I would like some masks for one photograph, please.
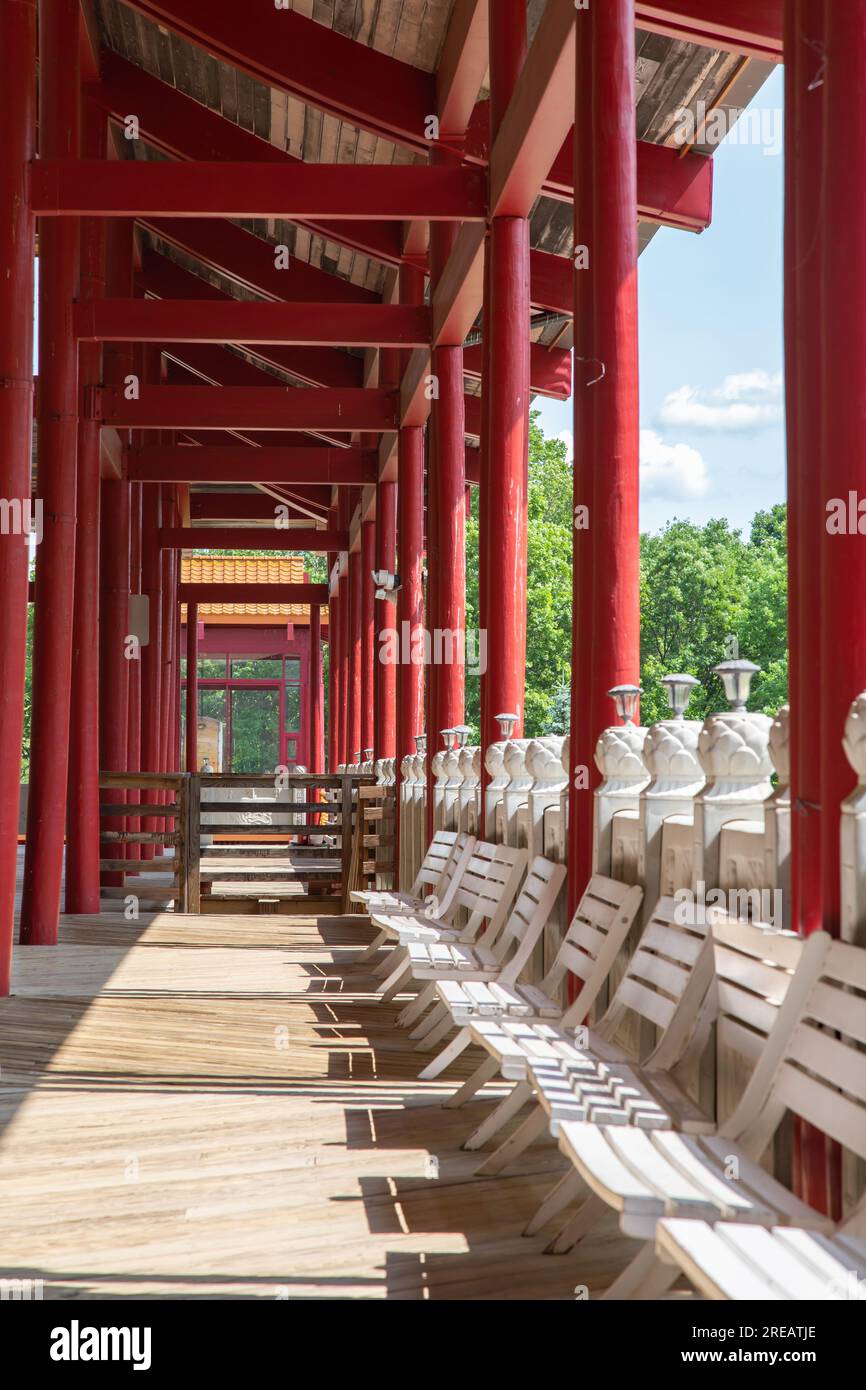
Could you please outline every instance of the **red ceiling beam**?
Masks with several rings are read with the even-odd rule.
[[[190,495],[190,520],[237,521],[265,521],[273,525],[278,500],[268,494],[257,492],[195,492]],[[330,501],[330,490],[326,487],[309,487],[292,487],[291,494],[299,500],[328,508]],[[342,549],[346,547],[340,546],[333,549]]]
[[[641,29],[666,35],[683,41],[728,51],[770,62],[781,62],[783,55],[783,0],[636,0],[636,24]]]
[[[285,529],[273,526],[248,529],[225,527],[196,528],[188,527],[164,528],[159,531],[159,546],[164,549],[185,549],[189,548],[267,550],[291,552],[296,551],[339,551],[349,548],[349,530],[326,530],[309,527]]]
[[[372,388],[344,390],[282,387],[278,385],[256,387],[172,386],[140,386],[138,399],[128,400],[123,387],[103,386],[94,393],[95,414],[104,423],[119,429],[267,430],[385,431],[396,427],[396,393]]]
[[[532,393],[563,400],[570,399],[572,386],[571,352],[564,349],[548,347],[540,343],[530,343],[530,377]],[[479,343],[464,348],[463,365],[465,374],[475,379],[481,379],[483,346]]]
[[[30,166],[31,209],[38,215],[204,217],[318,217],[376,219],[484,220],[486,211],[486,179],[482,170],[466,166],[298,164],[290,172],[269,162],[215,162],[38,160]]]
[[[479,91],[488,67],[489,27],[488,0],[455,0],[435,78],[440,137],[446,139],[450,136],[462,137],[470,121]]]
[[[295,584],[238,582],[234,583],[180,583],[177,588],[178,603],[225,604],[309,604],[328,605],[328,584],[302,583]]]
[[[247,445],[221,447],[175,446],[146,446],[129,450],[127,456],[127,473],[130,481],[240,484],[265,483],[281,485],[306,484],[338,486],[351,485],[361,486],[377,481],[377,456],[375,451],[357,448],[329,449],[300,447],[252,449]]]
[[[246,301],[104,300],[76,304],[73,311],[73,331],[81,341],[194,342],[288,345],[321,344],[335,345],[413,347],[430,342],[430,313],[424,306],[257,303]]]
[[[241,162],[264,160],[289,169],[303,163],[300,159],[247,131],[108,49],[102,52],[101,81],[86,89],[86,94],[119,123],[131,112],[136,113],[142,140],[174,158],[205,161],[226,160]],[[401,253],[400,223],[374,223],[348,220],[334,221],[314,219],[295,219],[308,230],[379,259],[396,263]]]

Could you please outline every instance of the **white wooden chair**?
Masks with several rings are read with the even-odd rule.
[[[591,878],[547,975],[538,986],[517,979],[513,984],[464,982],[458,979],[435,984],[440,1003],[432,1016],[433,1023],[423,1034],[418,1050],[430,1050],[456,1025],[461,1031],[422,1073],[420,1079],[432,1079],[448,1066],[472,1041],[469,1025],[476,1019],[542,1019],[552,1024],[574,1018],[577,1022],[587,1016],[624,944],[642,902],[642,890],[597,874]],[[498,1062],[489,1055],[452,1100],[453,1107],[462,1104],[499,1071]],[[566,1011],[557,999],[569,972],[581,982],[579,995]]]
[[[866,1157],[866,1085],[862,1047],[866,1039],[866,998],[850,990],[866,991],[866,953],[816,932],[803,943],[800,961],[738,1106],[713,1136],[692,1137],[679,1133],[567,1121],[559,1127],[559,1145],[592,1193],[550,1249],[568,1249],[608,1206],[617,1211],[622,1231],[646,1242],[638,1255],[605,1293],[605,1299],[655,1298],[667,1291],[679,1275],[677,1267],[664,1264],[655,1253],[655,1223],[665,1217],[742,1223],[764,1227],[793,1226],[823,1233],[832,1232],[832,1221],[801,1201],[758,1164],[787,1110],[801,1117],[862,1157]],[[735,1028],[746,1032],[770,942],[739,977],[724,976],[719,983],[719,1006]]]
[[[464,849],[467,841],[472,841],[473,837],[450,831],[440,830],[435,833],[409,892],[403,892],[393,889],[356,890],[351,893],[349,900],[368,909],[375,907],[392,911],[417,911],[423,909],[427,899],[425,890],[430,890],[435,894],[445,869],[450,860]]]
[[[465,981],[512,984],[526,965],[548,918],[565,879],[565,868],[538,856],[531,863],[516,901],[501,926],[496,929],[492,921],[474,945],[458,943],[411,943],[406,947],[405,975],[423,983],[428,982],[432,985],[444,980],[459,978]],[[435,996],[434,991],[429,990],[431,1001]]]
[[[456,927],[461,913],[467,918],[459,934],[466,937],[466,950],[478,938],[493,940],[500,933],[513,903],[526,867],[526,852],[486,842],[477,842],[452,898],[444,927]],[[392,998],[412,980],[412,964],[409,949],[415,939],[425,940],[417,934],[432,923],[422,916],[386,918],[382,915],[376,921],[383,931],[398,938],[401,931],[405,942],[389,955],[384,967],[389,973],[377,992],[384,1003]],[[398,1015],[397,1024],[408,1027],[436,999],[433,984],[421,989],[419,995]]]
[[[485,1160],[478,1171],[486,1175],[499,1172],[547,1130],[549,1117],[530,1067],[538,1062],[541,1080],[555,1086],[550,1070],[567,1058],[579,1069],[587,1058],[592,1068],[632,1066],[635,1062],[614,1040],[629,1013],[652,1024],[662,1032],[644,1067],[661,1077],[702,1049],[708,1030],[706,1002],[713,976],[713,960],[706,924],[678,923],[674,898],[660,898],[604,1014],[593,1030],[581,1030],[579,1049],[573,1039],[586,1014],[582,993],[555,1028],[542,1020],[475,1020],[469,1025],[472,1039],[485,1048],[505,1079],[518,1083],[463,1145],[470,1150],[480,1148],[536,1096],[536,1106],[515,1132]]]
[[[428,896],[390,902],[386,893],[367,904],[371,919],[379,928],[378,933],[357,959],[364,962],[379,952],[395,933],[391,928],[395,921],[420,923],[443,922],[447,925],[453,922],[456,895],[468,866],[479,850],[474,837],[461,833],[453,833],[453,844],[433,884],[433,867],[427,870],[424,883],[430,882],[433,890]],[[416,885],[425,873],[423,864]],[[437,832],[441,835],[451,836],[453,832]],[[425,863],[432,859],[429,850]]]
[[[660,1220],[656,1229],[656,1252],[661,1263],[678,1266],[703,1297],[716,1300],[866,1301],[866,1236],[848,1233],[852,1222],[846,1223],[833,1237],[795,1227],[766,1228],[744,1223],[719,1222],[714,1225],[699,1221],[677,1218]],[[862,1202],[858,1209],[861,1232],[863,1228]]]

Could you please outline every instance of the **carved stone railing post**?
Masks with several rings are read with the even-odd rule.
[[[445,779],[442,796],[443,808],[443,828],[453,831],[459,830],[458,821],[459,812],[458,808],[460,788],[463,780],[463,774],[461,766],[461,748],[453,747],[447,751],[443,764]]]
[[[414,757],[414,822],[415,834],[413,852],[413,879],[417,873],[427,849],[426,809],[427,795],[427,758],[425,741]]]
[[[640,844],[639,877],[644,890],[643,917],[648,921],[662,892],[664,833],[665,823],[673,817],[686,817],[693,820],[695,798],[704,786],[705,778],[698,757],[698,745],[702,721],[672,717],[651,725],[641,753],[650,778],[640,795]],[[693,866],[689,865],[688,873],[680,887],[691,887]],[[693,835],[689,834],[688,847],[691,851]]]
[[[790,890],[791,804],[790,800],[789,705],[785,704],[780,709],[771,727],[769,738],[769,753],[778,777],[777,785],[765,804],[765,869],[767,888],[780,890],[783,895],[783,918],[785,926],[790,926]]]
[[[727,711],[710,716],[705,720],[699,737],[698,756],[706,778],[705,786],[695,799],[694,820],[694,856],[692,890],[698,894],[701,883],[706,890],[721,886],[720,840],[723,826],[734,821],[763,823],[766,799],[772,792],[771,778],[772,768],[768,747],[771,718],[765,714],[749,712],[745,707],[749,678],[758,668],[746,662],[725,662],[716,669],[726,682],[727,693],[734,706]],[[745,672],[745,694],[736,697],[728,687],[729,679],[739,680]]]
[[[532,778],[526,767],[526,754],[531,741],[526,739],[509,739],[503,757],[504,769],[508,776],[508,781],[503,791],[504,834],[502,842],[514,848],[527,847],[528,835],[528,793],[532,783]],[[521,818],[521,809],[524,813]]]
[[[562,761],[562,749],[564,741],[563,736],[547,736],[529,742],[525,758],[527,773],[532,779],[528,794],[529,822],[529,833],[528,846],[530,859],[545,853],[544,832],[545,811],[552,806],[558,806],[565,778]]]
[[[484,798],[484,832],[483,837],[487,842],[500,843],[498,828],[501,823],[498,811],[509,777],[504,765],[505,741],[498,741],[488,745],[485,757],[485,766],[489,775],[489,779]]]
[[[843,747],[847,758],[857,778],[857,785],[842,802],[840,832],[841,890],[841,935],[844,940],[858,946],[866,946],[866,692],[862,692],[851,704],[845,725]]]
[[[434,831],[446,828],[445,823],[445,787],[448,776],[446,761],[448,757],[448,749],[439,749],[433,756],[431,767],[435,780],[433,788],[433,827]]]
[[[479,799],[481,775],[481,751],[479,747],[467,745],[460,750],[460,768],[462,779],[458,797],[458,811],[456,828],[460,831],[477,836],[479,819]]]
[[[639,796],[649,779],[641,754],[648,730],[629,722],[619,726],[612,726],[604,730],[598,740],[595,751],[595,762],[604,779],[594,792],[593,871],[634,885],[638,880],[638,834]],[[634,831],[627,844],[625,836],[619,841],[619,850],[614,849],[614,818],[624,813],[633,813]]]
[[[399,793],[399,811],[400,821],[399,844],[399,865],[398,886],[401,891],[408,891],[415,876],[408,873],[411,864],[414,829],[412,817],[414,806],[414,755],[408,755],[401,760],[401,779]]]

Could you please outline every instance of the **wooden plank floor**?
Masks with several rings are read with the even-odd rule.
[[[486,1099],[454,1113],[440,1104],[475,1058],[441,1084],[418,1084],[419,1057],[392,1023],[396,1010],[372,1002],[374,979],[353,961],[371,930],[360,918],[192,917],[160,912],[130,924],[119,917],[63,919],[60,946],[17,948],[12,998],[0,1002],[0,1278],[42,1278],[45,1298],[166,1297],[225,1298],[571,1299],[577,1284],[603,1289],[635,1249],[611,1223],[569,1257],[544,1256],[545,1237],[522,1239],[520,1230],[562,1168],[555,1148],[532,1151],[515,1176],[484,1180],[472,1176],[479,1159],[459,1147],[491,1102]]]

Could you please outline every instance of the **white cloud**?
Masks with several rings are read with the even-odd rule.
[[[662,424],[676,428],[718,432],[754,431],[781,422],[783,410],[783,380],[781,371],[773,374],[757,369],[752,371],[727,375],[720,386],[711,390],[684,385],[669,393],[662,403],[658,418]]]
[[[707,492],[709,483],[705,462],[699,451],[686,444],[667,445],[655,430],[643,428],[640,432],[640,482],[642,494],[660,496],[677,499],[698,497]]]
[[[565,442],[568,459],[572,460],[574,455],[573,440],[573,432],[569,430],[563,430],[556,434],[555,440]]]

